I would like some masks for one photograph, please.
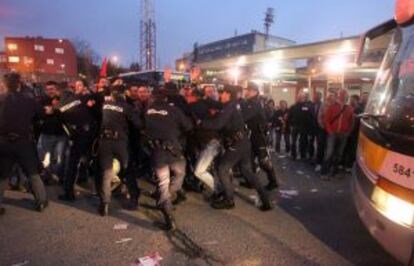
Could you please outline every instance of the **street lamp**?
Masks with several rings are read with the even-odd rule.
[[[114,57],[113,55],[111,59],[112,63],[117,64],[119,60],[118,56],[115,55]]]

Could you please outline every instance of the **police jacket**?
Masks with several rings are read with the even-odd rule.
[[[40,133],[46,135],[60,136],[65,135],[65,132],[62,126],[62,124],[57,114],[56,113],[44,116],[41,122],[40,129]],[[44,107],[53,105],[53,100],[55,100],[59,101],[59,99],[57,98],[44,97],[40,100],[40,104]]]
[[[33,135],[33,124],[35,119],[38,119],[44,115],[42,107],[36,100],[23,91],[16,92],[10,92],[1,97],[0,102],[0,136],[7,136],[10,134],[16,135],[19,137],[28,138]]]
[[[252,98],[247,100],[245,105],[242,106],[243,117],[249,129],[251,130],[252,136],[260,134],[263,135],[266,133],[267,119],[264,108],[262,105],[260,100],[258,96]]]
[[[211,119],[215,116],[210,112],[211,108],[217,108],[210,103],[212,102],[201,99],[194,103],[189,104],[189,108],[192,114],[193,119],[196,121]],[[198,127],[194,131],[194,142],[197,143],[197,146],[202,147],[213,139],[218,139],[220,134],[215,130]]]
[[[90,100],[90,96],[79,96],[68,90],[62,93],[59,105],[56,107],[59,117],[64,125],[70,136],[81,134],[86,132],[94,134],[96,129],[96,120],[93,115],[93,111],[86,105],[88,100]]]
[[[169,104],[168,102],[160,100],[156,100],[150,104],[146,112],[145,117],[145,133],[150,140],[159,142],[163,144],[167,144],[171,145],[176,149],[181,150],[180,138],[184,132],[190,131],[193,127],[191,120],[178,108],[172,104]]]
[[[223,108],[218,115],[214,119],[204,120],[201,125],[203,128],[215,130],[219,131],[223,136],[225,138],[229,138],[233,137],[237,133],[245,131],[245,125],[242,114],[240,104],[236,101],[231,101],[225,104],[224,104]]]
[[[294,127],[295,128],[300,131],[308,131],[309,134],[313,130],[314,124],[313,104],[312,103],[308,101],[303,101],[305,102],[299,102],[293,105],[290,109],[288,118],[290,126]]]
[[[127,140],[129,131],[129,125],[132,125],[134,131],[142,127],[142,122],[140,118],[140,114],[139,109],[134,107],[126,102],[123,98],[119,97],[115,99],[111,96],[107,96],[102,106],[102,114],[101,133],[104,134],[106,130],[110,134],[117,135],[117,139]]]

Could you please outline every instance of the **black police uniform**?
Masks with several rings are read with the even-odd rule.
[[[270,155],[267,148],[266,134],[267,120],[264,109],[262,105],[258,96],[248,99],[242,109],[243,113],[243,117],[251,133],[251,138],[250,138],[254,155],[258,158],[260,167],[266,172],[267,176],[269,182],[267,186],[268,189],[273,189],[278,187],[275,172],[272,163]]]
[[[293,159],[297,159],[297,141],[299,138],[299,146],[300,154],[302,159],[306,159],[308,154],[313,158],[313,154],[309,154],[309,145],[313,145],[313,143],[310,144],[309,137],[313,130],[313,123],[314,119],[313,112],[313,104],[309,101],[305,101],[303,102],[299,102],[294,105],[290,108],[288,121],[291,127],[292,132],[291,155]]]
[[[58,114],[69,136],[70,142],[70,153],[68,162],[67,171],[64,182],[64,188],[65,194],[60,197],[61,200],[71,201],[75,200],[74,190],[74,186],[77,180],[79,171],[78,168],[82,158],[85,158],[88,162],[91,151],[91,147],[96,136],[96,127],[97,129],[96,121],[89,107],[86,105],[88,100],[90,100],[90,96],[80,96],[76,95],[72,92],[67,90],[62,93],[61,99],[59,104],[57,107]]]
[[[218,175],[224,189],[224,199],[219,199],[212,202],[212,207],[220,209],[234,207],[234,187],[231,180],[230,170],[238,164],[239,164],[242,174],[257,191],[263,204],[261,207],[264,210],[270,209],[271,205],[266,190],[262,187],[257,178],[252,171],[251,166],[251,145],[246,133],[245,126],[239,103],[236,101],[231,101],[223,105],[223,108],[216,118],[210,120],[206,120],[202,122],[201,126],[208,129],[218,130],[221,134],[223,138],[225,149],[225,151],[219,162],[218,171]]]
[[[12,166],[16,163],[22,168],[24,172],[29,178],[32,190],[36,203],[36,208],[41,212],[47,205],[47,197],[44,185],[39,174],[39,169],[40,165],[35,144],[33,137],[33,121],[43,115],[43,111],[41,105],[22,91],[10,92],[0,99],[0,184],[0,207],[1,205],[1,200],[6,184],[3,179],[10,177]]]
[[[101,180],[99,180],[99,193],[101,201],[100,212],[103,216],[108,214],[108,205],[111,200],[111,182],[114,176],[113,169],[113,158],[117,159],[120,163],[121,168],[119,176],[123,179],[124,174],[128,166],[128,143],[129,123],[133,126],[133,130],[138,130],[141,126],[141,121],[139,111],[126,102],[124,98],[120,95],[107,96],[102,108],[102,119],[100,133],[100,139],[98,151],[99,167]],[[131,197],[131,202],[136,205],[139,197],[139,192],[136,180],[133,176],[126,176],[126,181]]]
[[[152,148],[152,161],[157,177],[159,197],[158,203],[165,217],[168,229],[174,229],[175,225],[172,214],[173,208],[170,195],[178,192],[181,188],[185,174],[186,161],[185,160],[180,139],[183,135],[183,133],[191,130],[193,126],[190,119],[184,115],[182,111],[174,105],[170,104],[160,96],[156,96],[154,101],[149,107],[145,115],[145,132]],[[174,172],[175,177],[174,182],[170,182],[170,171]]]

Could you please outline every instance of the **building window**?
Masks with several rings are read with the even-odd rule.
[[[8,61],[9,59],[9,63],[19,63],[20,62],[20,58],[17,56],[9,56]]]
[[[6,63],[7,61],[7,57],[4,56],[0,56],[0,63]]]
[[[23,60],[24,64],[28,64],[26,65],[31,64],[33,63],[33,58],[29,57],[25,57],[27,56],[23,57]]]
[[[64,49],[62,48],[55,48],[55,53],[58,54],[64,54]]]
[[[7,46],[7,47],[10,51],[14,51],[17,50],[18,47],[16,43],[9,43]]]
[[[46,61],[48,65],[54,65],[54,60],[52,59],[47,59],[47,61]]]
[[[44,49],[44,46],[42,45],[34,45],[35,52],[36,51],[42,51],[43,53]]]

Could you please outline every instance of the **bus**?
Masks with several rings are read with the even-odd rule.
[[[364,112],[360,115],[361,123],[358,147],[357,160],[353,168],[353,180],[352,184],[354,200],[359,216],[371,234],[383,247],[387,251],[402,263],[406,265],[414,265],[414,0],[397,0],[395,18],[382,24],[367,32],[362,38],[357,63],[361,65],[366,51],[373,39],[390,33],[392,37],[382,62]]]
[[[148,71],[130,72],[119,74],[116,78],[121,78],[124,82],[129,83],[143,83],[154,88],[163,86],[165,83],[164,75],[164,71],[160,70],[154,70],[152,71]],[[170,77],[170,81],[176,84],[180,88],[187,84],[191,83],[189,73],[181,72],[171,72]]]

